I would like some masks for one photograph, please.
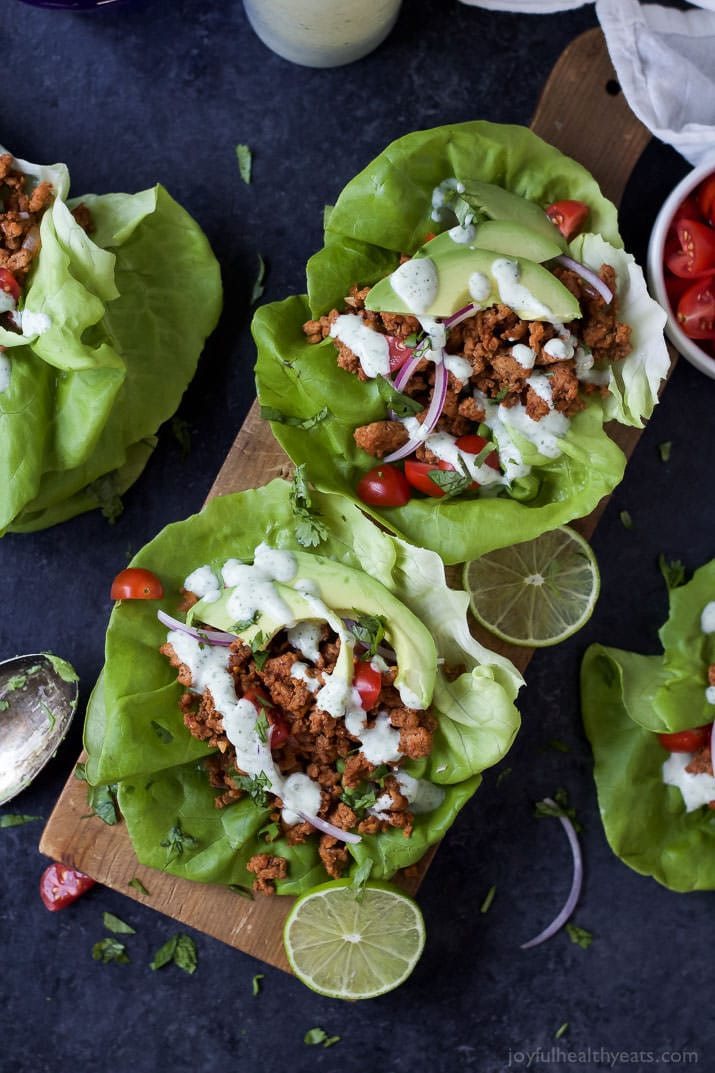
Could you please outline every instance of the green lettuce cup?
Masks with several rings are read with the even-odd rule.
[[[220,270],[205,236],[194,220],[160,185],[136,194],[89,195],[68,201],[69,176],[65,165],[41,166],[15,159],[14,166],[27,177],[28,190],[42,181],[51,182],[54,198],[39,222],[41,245],[16,311],[19,331],[6,323],[0,327],[6,374],[0,399],[0,532],[33,532],[99,506],[109,514],[120,509],[119,497],[138,477],[155,447],[158,427],[173,415],[195,371],[205,340],[217,323],[222,301]],[[93,230],[88,235],[71,212],[81,203],[91,212]]]
[[[479,785],[482,771],[498,762],[508,752],[520,723],[514,702],[523,679],[509,661],[477,644],[467,625],[468,597],[446,586],[443,563],[435,553],[412,546],[378,529],[356,506],[339,496],[312,492],[311,512],[322,537],[314,547],[306,547],[305,515],[296,514],[292,484],[277,479],[262,488],[215,498],[198,514],[164,529],[135,558],[131,565],[150,569],[162,579],[164,594],[162,601],[128,600],[115,605],[107,631],[104,667],[89,701],[84,730],[87,779],[93,786],[112,785],[140,862],[197,881],[250,886],[254,878],[246,866],[255,855],[268,853],[287,860],[286,876],[275,881],[278,893],[298,894],[326,878],[315,837],[290,845],[284,833],[267,844],[265,835],[276,806],[245,796],[218,809],[205,764],[216,750],[189,733],[178,705],[184,689],[160,647],[167,641],[167,627],[156,617],[159,609],[176,618],[185,579],[204,564],[222,564],[229,559],[252,562],[259,544],[290,553],[304,564],[313,558],[341,569],[371,593],[379,586],[389,622],[404,615],[406,644],[423,653],[421,665],[410,667],[412,685],[428,683],[430,709],[436,720],[431,754],[405,762],[405,773],[431,784],[433,808],[415,812],[411,836],[397,829],[366,834],[348,846],[350,871],[369,862],[372,877],[385,879],[419,860],[430,846],[440,840]]]
[[[658,387],[670,364],[662,332],[666,315],[649,299],[641,270],[622,248],[615,207],[602,195],[593,177],[581,166],[524,128],[474,121],[417,132],[394,141],[346,186],[326,215],[324,246],[307,263],[307,293],[261,307],[254,316],[253,332],[257,347],[256,379],[259,399],[276,437],[294,462],[306,465],[311,481],[321,489],[346,495],[398,536],[438,552],[447,563],[462,562],[498,547],[520,542],[588,513],[621,481],[626,458],[603,429],[609,419],[640,427],[656,404]],[[614,267],[621,319],[631,326],[633,350],[611,375],[606,396],[593,392],[559,439],[559,454],[554,458],[519,443],[532,467],[528,477],[513,481],[508,490],[451,498],[412,497],[404,506],[378,507],[361,503],[356,492],[358,480],[380,462],[355,444],[354,429],[387,418],[388,403],[377,379],[362,380],[337,365],[334,339],[308,343],[302,325],[343,307],[351,288],[372,286],[394,271],[403,255],[414,255],[429,234],[451,227],[451,222],[433,217],[433,194],[443,183],[454,181],[491,183],[541,209],[566,198],[587,203],[591,232],[561,246],[564,252],[597,272],[604,260]]]
[[[708,669],[715,661],[715,634],[702,629],[701,616],[706,605],[715,598],[715,560],[698,569],[688,583],[670,592],[670,615],[658,634],[664,649],[662,655],[642,655],[595,644],[586,649],[580,677],[582,718],[594,754],[594,773],[601,817],[609,846],[629,867],[676,891],[715,889],[715,812],[703,806],[688,810],[678,785],[665,785],[663,767],[669,755],[657,735],[676,733],[711,723],[715,709],[707,699]]]

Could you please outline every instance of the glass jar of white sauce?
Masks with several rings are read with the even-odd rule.
[[[256,34],[270,49],[291,62],[311,67],[334,67],[350,63],[369,53],[383,41],[395,24],[402,0],[243,0],[246,14]]]

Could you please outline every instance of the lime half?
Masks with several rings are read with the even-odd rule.
[[[582,627],[590,617],[599,593],[600,581],[597,563],[593,551],[582,536],[566,525],[531,540],[490,552],[464,565],[463,584],[470,596],[471,609],[478,622],[490,632],[503,640],[519,646],[544,647],[563,641]]]
[[[368,885],[358,896],[348,880],[337,880],[317,887],[298,898],[285,922],[284,943],[289,962],[296,976],[312,990],[329,997],[351,1000],[373,998],[398,987],[411,974],[421,955],[425,941],[424,921],[419,907],[410,897],[388,886]]]

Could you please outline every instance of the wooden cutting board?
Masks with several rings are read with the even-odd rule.
[[[289,971],[282,944],[282,925],[294,899],[283,897],[243,899],[227,888],[190,882],[139,865],[124,825],[108,826],[96,817],[87,818],[86,786],[71,775],[40,838],[40,851],[181,922],[221,940],[276,967]],[[630,174],[651,135],[633,115],[618,88],[601,31],[594,28],[574,40],[562,54],[544,88],[531,127],[538,134],[592,171],[606,196],[618,204]],[[276,476],[290,474],[290,464],[254,403],[210,491],[208,498],[265,484]],[[485,634],[480,641],[507,654],[523,672],[533,652],[498,644]],[[435,853],[432,849],[410,876],[401,878],[401,885],[414,894]],[[629,456],[638,440],[638,429],[613,428],[613,438]],[[592,533],[605,502],[590,516],[575,524],[587,537]],[[137,877],[149,893],[143,894],[128,884]]]

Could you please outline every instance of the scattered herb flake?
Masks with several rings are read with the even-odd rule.
[[[501,770],[497,776],[496,783],[497,787],[505,779],[509,776],[512,770],[511,767],[507,767]]]
[[[117,940],[112,938],[105,938],[94,944],[92,948],[92,958],[105,964],[112,963],[129,963],[130,959],[127,952],[124,944]]]
[[[171,421],[171,431],[180,449],[180,454],[182,461],[186,460],[190,453],[191,447],[191,431],[189,422],[175,414]]]
[[[658,446],[658,451],[661,461],[667,462],[671,459],[672,441],[663,441]]]
[[[145,896],[151,896],[149,891],[138,877],[134,877],[133,879],[129,881],[128,886],[133,888],[141,894]]]
[[[92,811],[90,815],[96,816],[109,826],[119,823],[120,816],[116,800],[116,794],[117,784],[111,784],[106,786],[88,787],[87,797],[88,803]]]
[[[74,772],[74,776],[78,781],[87,782],[86,766],[86,762],[79,762],[75,765]]]
[[[633,530],[633,521],[630,512],[625,509],[620,512],[619,517],[622,524],[625,529],[629,530]]]
[[[106,929],[116,934],[136,934],[136,930],[111,912],[105,911],[103,914],[103,922]]]
[[[304,1037],[304,1043],[311,1045],[321,1045],[324,1047],[329,1047],[341,1040],[339,1036],[335,1036],[329,1037],[325,1031],[318,1026],[307,1031]]]
[[[560,1039],[566,1032],[568,1030],[569,1024],[568,1022],[564,1022],[557,1030],[554,1036],[555,1039]]]
[[[480,912],[485,915],[489,910],[493,902],[496,891],[496,886],[492,885],[487,893],[480,907]]]
[[[256,732],[262,744],[266,744],[268,735],[269,726],[269,722],[264,709],[260,714],[256,720],[255,726]]]
[[[566,924],[566,930],[571,941],[579,946],[583,949],[587,949],[591,944],[593,940],[593,935],[588,931],[570,922]]]
[[[581,831],[582,827],[575,817],[575,810],[569,806],[567,793],[563,788],[559,788],[553,796],[553,803],[546,800],[542,800],[536,803],[534,814],[539,818],[548,817],[562,817],[570,819],[575,831]]]
[[[43,817],[34,815],[13,813],[7,813],[0,816],[0,828],[8,828],[22,825],[31,822],[43,819]]]
[[[184,933],[179,933],[170,939],[157,950],[150,965],[152,970],[157,970],[173,962],[184,971],[190,974],[194,974],[198,963],[196,946],[194,940]]]
[[[667,588],[669,592],[685,583],[685,568],[683,563],[679,560],[668,561],[662,552],[658,558],[658,565],[666,584]]]
[[[248,900],[254,901],[254,893],[250,888],[237,884],[229,884],[228,887],[232,892]]]
[[[252,176],[252,150],[247,144],[236,144],[236,153],[240,176],[244,183],[250,184]]]
[[[425,407],[413,398],[398,391],[390,381],[379,373],[375,378],[379,395],[389,409],[393,411],[399,418],[405,418],[413,416],[422,411]]]
[[[353,609],[351,618],[346,623],[349,631],[361,645],[365,646],[366,651],[360,654],[360,659],[367,661],[373,658],[377,653],[378,647],[383,641],[385,634],[385,618],[379,615],[363,614]]]
[[[350,888],[358,902],[364,898],[366,884],[370,876],[374,863],[373,859],[368,857],[360,863],[351,878]]]
[[[95,502],[103,517],[111,524],[115,523],[123,511],[123,504],[119,490],[117,477],[112,473],[103,476],[87,485],[85,491]]]
[[[328,407],[324,407],[313,415],[306,418],[301,418],[289,415],[273,407],[267,406],[260,406],[260,414],[263,419],[303,430],[310,430],[330,415],[330,411]]]
[[[257,274],[253,284],[251,295],[251,304],[256,303],[262,296],[265,290],[264,286],[266,271],[266,265],[262,255],[259,253],[257,254],[258,266]]]
[[[261,988],[261,982],[264,978],[264,974],[258,973],[253,976],[252,981],[252,993],[254,997],[260,994]]]
[[[185,849],[198,845],[198,840],[183,830],[180,820],[178,818],[176,823],[169,831],[166,839],[161,842],[161,846],[170,850],[167,863],[177,857],[182,856]]]
[[[448,499],[462,494],[470,488],[473,482],[471,475],[460,473],[455,470],[447,470],[433,469],[428,475],[430,479],[444,494],[444,498]]]
[[[262,808],[266,807],[268,803],[268,793],[271,787],[271,781],[269,777],[265,772],[261,771],[260,773],[250,776],[242,773],[238,773],[233,776],[233,780],[251,799],[257,807]]]

